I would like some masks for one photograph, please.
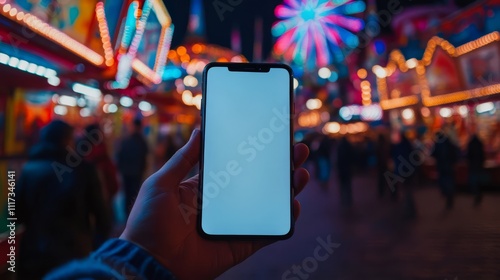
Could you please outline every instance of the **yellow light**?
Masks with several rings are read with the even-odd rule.
[[[179,46],[177,49],[177,54],[182,57],[182,56],[186,55],[187,51],[185,47],[183,46]]]
[[[412,58],[406,61],[406,65],[409,69],[413,69],[413,68],[417,67],[418,63],[418,60],[416,58]]]
[[[188,90],[185,90],[182,94],[182,99],[183,103],[189,106],[192,106],[193,104],[193,99],[192,92]]]
[[[181,60],[182,62],[186,62],[186,63],[190,61],[190,56],[187,54],[185,54],[181,56]]]
[[[500,41],[500,32],[496,31],[495,31],[479,38],[479,39],[470,42],[463,45],[462,45],[456,49],[457,56],[463,55],[476,49],[484,46],[496,41]]]
[[[114,64],[114,53],[112,48],[110,39],[109,34],[109,29],[106,18],[105,13],[104,5],[101,1],[96,4],[96,10],[95,10],[97,17],[98,22],[98,26],[101,37],[101,42],[102,42],[105,55],[105,65],[109,67]]]
[[[194,44],[192,47],[192,51],[194,54],[198,54],[202,52],[202,46],[199,44]]]
[[[378,65],[374,65],[376,66],[373,66],[372,71],[378,78],[382,79],[386,77],[387,75],[387,74],[386,70],[382,67]]]
[[[419,100],[417,96],[406,96],[401,98],[386,100],[381,100],[380,105],[384,110],[388,110],[418,104]]]
[[[169,50],[168,54],[168,58],[171,59],[175,59],[173,58],[177,57],[177,52],[174,50]]]
[[[9,4],[4,4],[2,11],[8,14],[25,26],[30,28],[37,33],[58,44],[95,65],[99,66],[103,64],[104,58],[100,55],[83,44],[80,43],[74,39],[35,16],[29,13],[25,13],[17,10]]]
[[[340,130],[340,124],[336,122],[329,122],[324,125],[323,130],[324,133],[329,133],[334,134],[339,132]]]
[[[15,8],[13,8],[9,11],[9,15],[12,17],[16,16],[17,12],[17,9]]]
[[[358,70],[357,73],[357,74],[360,79],[364,79],[366,78],[368,73],[367,73],[366,69],[362,68]]]
[[[307,109],[312,110],[318,109],[322,107],[322,101],[319,99],[309,99],[308,101],[307,99],[306,105]]]
[[[201,94],[198,95],[193,97],[192,102],[195,107],[199,110],[201,109],[201,104],[202,98]]]
[[[365,90],[368,89],[370,89],[370,85],[371,86],[369,81],[362,81],[361,84],[361,88]]]
[[[150,81],[155,84],[160,84],[162,79],[161,78],[156,72],[151,69],[141,61],[139,59],[135,58],[132,62],[132,68],[142,76],[146,78]]]

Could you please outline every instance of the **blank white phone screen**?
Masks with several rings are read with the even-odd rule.
[[[271,68],[269,72],[251,72],[229,71],[227,67],[213,67],[208,70],[206,78],[204,144],[203,189],[201,225],[204,232],[211,235],[261,235],[278,236],[288,234],[291,228],[291,205],[290,104],[290,73],[284,68]]]

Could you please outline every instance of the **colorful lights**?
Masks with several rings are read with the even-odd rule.
[[[160,75],[158,75],[158,73],[151,69],[141,61],[139,59],[135,58],[134,58],[132,62],[132,68],[142,76],[147,78],[149,80],[155,84],[157,84],[161,83],[162,79]]]
[[[182,94],[182,99],[183,103],[189,106],[192,106],[193,104],[193,99],[192,92],[188,90],[184,90]]]
[[[272,27],[272,34],[278,38],[274,48],[275,53],[279,55],[283,55],[287,61],[292,61],[298,64],[308,64],[318,66],[324,66],[329,64],[334,61],[340,62],[345,59],[344,48],[356,48],[359,44],[359,40],[353,32],[359,32],[364,26],[363,20],[348,15],[362,12],[366,8],[363,1],[352,1],[348,0],[336,1],[292,0],[287,0],[282,4],[277,6],[275,10],[275,15],[281,20]]]
[[[335,122],[329,122],[325,124],[322,130],[326,135],[328,133],[333,134],[338,133],[340,131],[341,125],[339,123]]]
[[[73,107],[76,107],[77,105],[77,99],[74,97],[65,95],[61,95],[58,100],[58,102],[61,106],[62,105]]]
[[[495,110],[495,106],[493,102],[486,102],[488,103],[483,103],[476,106],[476,112],[479,114],[487,113]]]
[[[366,69],[362,68],[357,71],[357,76],[361,79],[365,79],[367,77],[368,73]]]
[[[321,116],[319,112],[317,111],[309,111],[301,113],[300,113],[298,117],[298,122],[299,126],[304,127],[314,127],[320,124],[321,122]]]
[[[331,74],[331,70],[326,67],[323,67],[318,70],[318,76],[323,79],[327,79],[330,78]]]
[[[449,108],[443,107],[445,108],[441,108],[439,111],[440,116],[444,118],[448,118],[451,117],[453,112],[451,108]]]
[[[152,110],[152,106],[149,102],[145,101],[141,101],[138,106],[141,111],[146,112],[150,111]]]
[[[369,81],[365,80],[366,81],[362,81],[360,85],[361,86],[362,96],[362,104],[365,106],[371,105],[371,85]]]
[[[56,105],[54,108],[54,112],[55,114],[63,116],[66,115],[68,111],[67,107],[60,105]]]
[[[373,104],[371,105],[365,106],[361,108],[361,120],[366,121],[377,121],[381,120],[383,116],[383,112],[382,109],[379,104]]]
[[[404,120],[411,120],[415,118],[415,114],[413,109],[409,108],[407,108],[403,110],[401,115]]]
[[[192,87],[196,87],[198,84],[198,79],[195,77],[191,75],[188,75],[184,77],[183,81],[185,86]]]
[[[74,39],[35,16],[29,13],[22,12],[10,4],[0,4],[0,5],[4,5],[0,11],[7,17],[9,17],[13,20],[17,21],[21,24],[30,28],[39,34],[57,43],[77,55],[87,60],[97,66],[102,65],[104,61],[103,57],[86,46],[80,43]]]
[[[418,60],[416,58],[412,58],[406,61],[406,66],[410,69],[416,68],[418,64]]]
[[[361,122],[346,124],[340,124],[336,122],[329,122],[324,125],[322,130],[324,134],[338,134],[342,135],[349,134],[353,134],[362,133],[367,131],[369,127],[366,123]]]
[[[32,63],[23,59],[20,59],[14,56],[9,56],[8,54],[0,52],[0,64],[3,64],[19,70],[25,72],[46,78],[48,83],[53,86],[57,86],[60,84],[60,80],[57,76],[57,72],[53,69]]]
[[[140,75],[148,81],[154,84],[161,84],[163,72],[173,33],[173,27],[171,23],[171,19],[163,3],[158,0],[145,0],[140,17],[137,23],[137,28],[133,37],[127,54],[132,61],[132,68]],[[154,69],[149,68],[146,64],[137,59],[136,55],[146,27],[147,21],[152,10],[162,26],[162,29],[160,39],[158,46]],[[131,5],[128,13],[134,7]]]
[[[111,39],[109,34],[109,30],[106,18],[104,6],[103,2],[97,2],[95,10],[98,22],[99,31],[101,36],[101,40],[102,42],[105,55],[105,65],[109,67],[114,64],[114,56],[113,49],[111,43]]]
[[[308,101],[307,99],[306,105],[307,109],[312,110],[320,109],[322,106],[323,105],[321,100],[319,99],[309,99]]]
[[[467,116],[469,112],[469,108],[465,105],[460,105],[458,109],[458,113],[463,117],[467,117]]]
[[[102,92],[97,88],[96,88],[79,83],[75,83],[74,85],[73,83],[72,89],[74,92],[82,94],[87,96],[92,99],[96,100],[100,100],[102,97]]]
[[[470,42],[461,46],[456,49],[456,56],[459,56],[467,53],[484,46],[496,41],[500,41],[500,32],[496,31],[481,37],[478,39]]]
[[[421,62],[414,58],[406,60],[400,51],[396,50],[391,53],[389,61],[386,67],[376,65],[372,68],[372,72],[377,76],[377,83],[380,95],[380,103],[383,109],[388,110],[417,104],[420,102],[418,96],[411,96],[401,97],[393,96],[389,98],[387,90],[387,83],[386,78],[392,75],[398,66],[401,72],[405,72],[411,69],[415,69],[418,77],[418,85],[421,90],[422,104],[427,107],[437,106],[452,103],[459,102],[473,98],[489,96],[495,94],[500,93],[500,84],[494,84],[485,86],[478,88],[454,92],[433,96],[429,88],[426,75],[425,77],[426,69],[431,63],[437,47],[443,49],[447,54],[453,58],[457,58],[460,56],[492,43],[500,41],[500,32],[496,31],[456,48],[450,43],[442,38],[436,37],[431,38],[428,43]]]
[[[121,106],[126,107],[130,107],[132,106],[134,102],[133,102],[132,98],[126,96],[122,96],[124,97],[121,97],[119,103],[120,101]]]
[[[202,98],[201,94],[194,96],[192,100],[193,105],[199,110],[201,109],[201,104]]]

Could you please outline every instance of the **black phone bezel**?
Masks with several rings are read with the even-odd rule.
[[[199,189],[198,202],[197,229],[200,235],[205,239],[226,240],[230,239],[251,240],[259,239],[278,240],[284,240],[293,236],[295,225],[295,220],[293,215],[294,211],[294,196],[293,179],[294,169],[293,160],[294,156],[293,137],[294,108],[293,77],[293,70],[287,65],[279,63],[227,63],[213,62],[206,65],[203,72],[202,85],[202,101],[200,114],[201,116],[201,130],[200,153],[199,176]],[[230,71],[253,72],[269,72],[271,68],[281,68],[286,70],[289,74],[289,97],[290,129],[289,133],[290,137],[290,183],[290,228],[289,232],[283,235],[215,235],[206,233],[202,228],[203,182],[204,150],[205,128],[205,123],[206,119],[205,112],[207,96],[206,92],[208,71],[215,67],[227,67]]]

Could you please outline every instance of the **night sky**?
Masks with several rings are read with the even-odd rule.
[[[254,24],[256,17],[261,17],[263,21],[263,53],[265,58],[270,51],[273,43],[272,35],[270,31],[273,23],[277,21],[274,15],[274,8],[283,1],[281,0],[203,0],[205,16],[205,39],[207,43],[215,44],[230,48],[230,37],[232,28],[239,28],[242,39],[242,53],[251,61],[253,57]],[[186,38],[191,0],[164,0],[165,4],[171,15],[175,28],[174,36],[172,46],[175,47],[185,42]],[[403,7],[409,7],[417,5],[433,4],[438,5],[447,3],[452,0],[400,0]],[[241,3],[231,8],[234,10],[224,12],[222,21],[213,4],[218,1],[225,4],[234,3]],[[459,7],[463,7],[471,3],[477,1],[471,0],[455,0],[455,4]],[[377,0],[378,9],[384,9],[388,1],[384,0]],[[391,33],[390,26],[381,32]]]

